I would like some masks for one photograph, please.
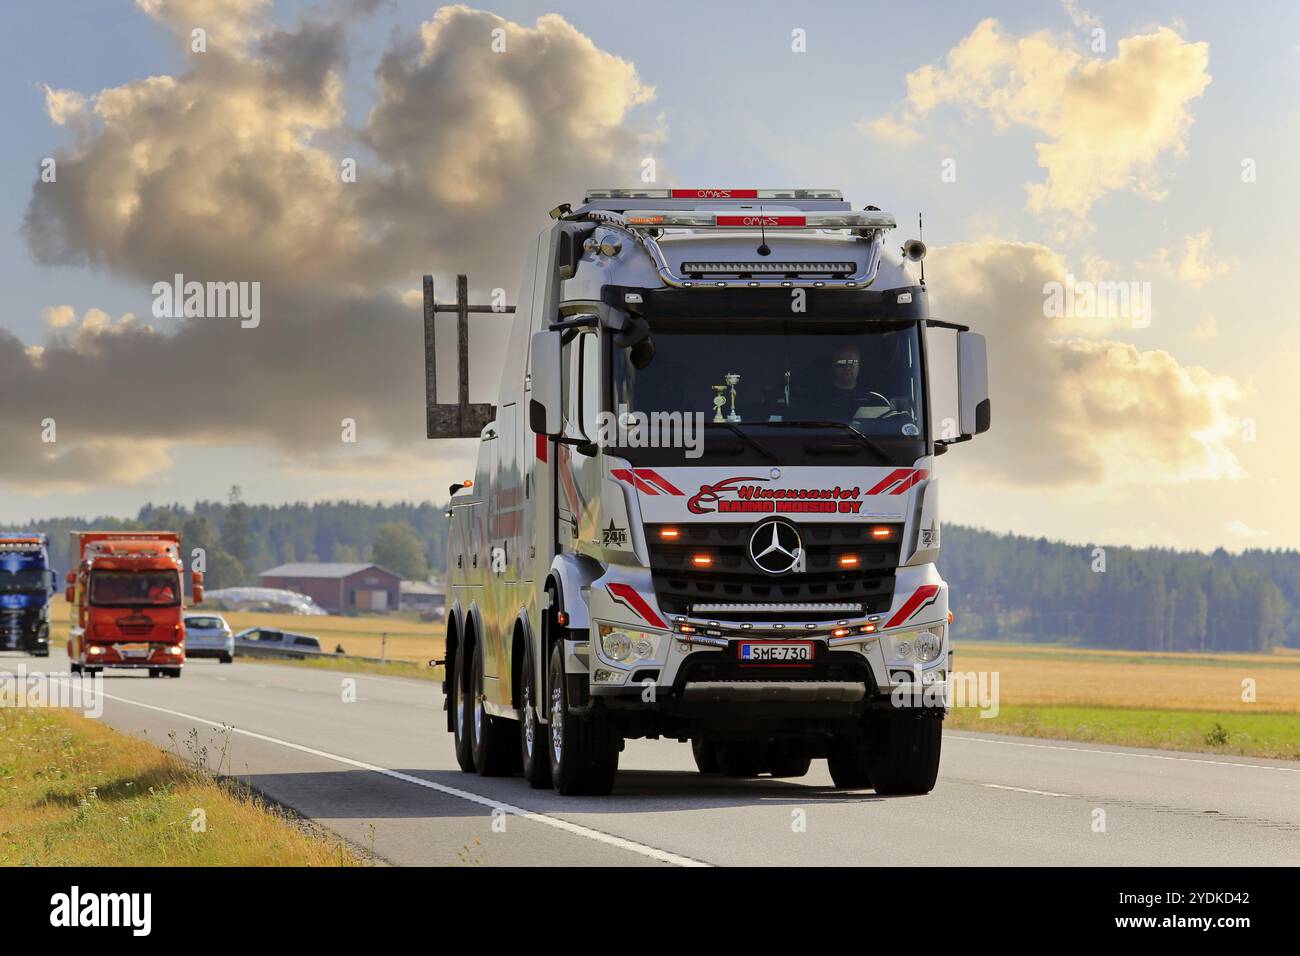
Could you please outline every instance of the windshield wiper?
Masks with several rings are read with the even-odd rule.
[[[752,436],[745,432],[734,423],[725,421],[720,422],[714,421],[705,422],[706,426],[712,425],[723,427],[735,434],[745,443],[749,445],[773,463],[780,464],[780,460],[778,456]]]
[[[888,464],[893,464],[893,457],[876,442],[851,425],[846,423],[826,420],[781,420],[761,423],[771,427],[809,427],[836,428],[848,433],[876,455],[879,459]]]

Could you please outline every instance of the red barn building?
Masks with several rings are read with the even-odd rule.
[[[299,562],[281,565],[265,572],[259,577],[262,587],[287,589],[310,596],[320,607],[330,612],[347,614],[363,611],[393,611],[399,609],[401,577],[375,564],[352,563]]]

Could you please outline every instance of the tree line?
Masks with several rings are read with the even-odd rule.
[[[51,565],[62,575],[72,567],[69,532],[73,530],[164,530],[180,532],[188,568],[193,547],[203,548],[206,562],[205,584],[208,589],[257,584],[261,574],[275,566],[295,561],[375,562],[409,580],[423,580],[444,563],[447,522],[443,508],[430,503],[371,504],[358,501],[256,505],[244,502],[239,487],[234,487],[225,501],[200,501],[191,506],[176,503],[162,505],[146,504],[132,517],[60,517],[7,526],[5,530],[44,531],[50,538]]]
[[[1106,547],[1070,544],[945,524],[939,566],[949,585],[960,638],[970,639],[1068,642],[1100,647],[1169,651],[1266,651],[1281,644],[1300,645],[1300,552],[1289,550],[1250,550],[1235,556],[1220,548],[1209,554],[1157,548]]]
[[[1166,651],[1262,651],[1281,644],[1300,646],[1300,551],[1251,549],[1240,554],[1185,552],[1157,548],[1097,547],[998,533],[952,524],[944,525],[940,569],[949,585],[960,638],[1075,643],[1091,646]],[[7,530],[41,530],[50,535],[53,567],[62,573],[70,567],[68,530],[179,530],[188,556],[193,547],[205,548],[209,589],[258,582],[260,574],[279,564],[304,561],[375,562],[410,580],[444,571],[447,524],[444,507],[430,503],[373,504],[356,501],[255,505],[245,503],[237,487],[222,501],[200,501],[191,506],[145,504],[134,517],[56,518],[11,527]]]

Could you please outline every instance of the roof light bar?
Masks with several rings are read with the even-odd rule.
[[[824,188],[663,188],[655,189],[609,188],[608,189],[588,189],[584,201],[619,199],[694,199],[705,201],[778,200],[812,199],[843,201],[841,190]]]
[[[853,274],[858,268],[857,263],[849,261],[684,261],[679,268],[682,273],[695,275],[714,274],[761,274],[766,275]]]
[[[680,228],[771,229],[793,228],[804,229],[893,229],[897,224],[892,214],[877,211],[843,212],[811,212],[795,214],[753,212],[741,214],[708,214],[659,210],[629,210],[624,217],[628,225],[638,228]]]

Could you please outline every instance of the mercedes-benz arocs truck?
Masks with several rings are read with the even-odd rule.
[[[49,653],[50,621],[50,600],[54,590],[54,575],[49,566],[47,536],[40,533],[0,532],[0,650],[23,651],[39,657],[47,657]]]
[[[171,532],[111,532],[73,531],[70,552],[77,566],[67,574],[66,597],[71,613],[67,650],[73,673],[99,673],[106,667],[146,670],[150,677],[180,677],[185,660],[183,573],[179,535]],[[195,605],[203,600],[202,572],[192,572],[192,595]]]
[[[560,206],[528,252],[494,405],[468,404],[463,337],[459,405],[437,404],[433,314],[440,310],[425,279],[429,437],[473,436],[479,441],[475,475],[451,488],[445,695],[459,766],[486,775],[522,772],[531,784],[569,794],[610,792],[625,739],[659,737],[690,743],[700,772],[798,777],[824,757],[836,786],[888,793],[927,793],[936,783],[951,657],[947,587],[936,569],[940,540],[936,456],[989,427],[985,341],[979,333],[930,316],[919,239],[891,249],[885,238],[895,219],[872,205],[856,211],[835,190],[591,190],[580,207]],[[942,421],[931,405],[935,392],[953,397],[953,414]],[[943,352],[950,370],[941,373],[932,357]]]

